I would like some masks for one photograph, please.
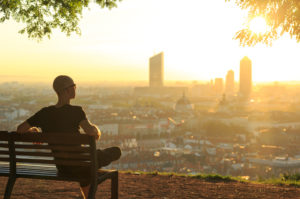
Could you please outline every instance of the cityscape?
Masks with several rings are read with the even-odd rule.
[[[173,199],[210,199],[299,198],[300,194],[300,33],[300,0],[225,0],[207,1],[191,0],[187,1],[161,0],[72,0],[66,1],[44,0],[28,0],[16,1],[0,0],[0,183],[0,195],[8,199],[57,198],[72,199],[76,198]]]
[[[285,173],[299,173],[300,159],[300,147],[298,146],[300,125],[300,105],[299,84],[287,84],[276,82],[265,84],[252,84],[252,60],[246,56],[240,59],[240,69],[239,73],[229,69],[223,84],[223,78],[218,77],[213,80],[202,83],[194,82],[188,82],[173,86],[166,85],[164,81],[164,51],[149,58],[149,86],[131,86],[107,87],[78,85],[78,92],[73,104],[82,106],[86,113],[89,120],[98,126],[102,133],[101,140],[97,142],[97,148],[105,148],[111,146],[120,146],[122,150],[122,158],[108,167],[123,170],[135,170],[151,172],[155,171],[164,172],[172,172],[188,174],[205,173],[212,173],[224,175],[241,176],[245,179],[256,180],[260,178],[279,177]],[[16,82],[8,82],[0,84],[0,128],[15,131],[18,124],[25,120],[42,107],[52,105],[56,99],[55,94],[50,85],[23,84]],[[235,78],[235,74],[240,74],[237,82]]]

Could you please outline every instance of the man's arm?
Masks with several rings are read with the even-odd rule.
[[[29,132],[32,127],[31,126],[27,121],[24,121],[24,122],[19,125],[18,125],[17,129],[17,133],[22,133]]]
[[[99,140],[101,136],[101,132],[100,131],[97,127],[97,126],[91,123],[87,120],[82,120],[80,123],[80,127],[83,129],[86,134],[90,135],[95,136],[95,139],[98,140]]]

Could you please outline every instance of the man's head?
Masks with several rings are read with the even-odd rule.
[[[70,96],[68,97],[73,98],[75,97],[75,89],[74,89],[76,86],[72,78],[68,76],[64,75],[60,75],[55,78],[53,82],[53,88],[59,97],[60,96],[64,94],[69,94]]]

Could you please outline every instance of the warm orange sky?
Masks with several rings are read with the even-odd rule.
[[[240,59],[246,55],[253,61],[253,81],[260,81],[300,80],[300,61],[299,57],[300,51],[300,44],[286,36],[275,42],[272,47],[266,47],[262,45],[244,48],[239,46],[238,41],[232,40],[234,34],[242,25],[245,13],[231,3],[226,3],[222,0],[208,1],[186,0],[184,4],[180,1],[168,0],[124,0],[114,10],[101,9],[94,5],[90,9],[85,11],[80,25],[82,32],[82,36],[74,35],[68,37],[56,30],[50,40],[46,39],[39,43],[33,40],[29,40],[26,35],[17,34],[23,25],[10,21],[0,25],[0,76],[2,81],[28,80],[33,81],[51,81],[57,74],[68,74],[72,76],[78,81],[100,81],[104,80],[115,81],[148,80],[148,59],[156,52],[164,51],[165,57],[165,80],[207,80],[217,77],[225,78],[227,71],[231,69],[235,71],[235,79],[238,80],[239,66]]]

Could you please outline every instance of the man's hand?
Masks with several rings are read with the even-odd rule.
[[[27,131],[30,132],[35,132],[39,133],[41,131],[36,127],[32,127]]]
[[[95,135],[96,140],[100,140],[101,134],[100,130],[97,128],[98,130],[98,132],[96,136]]]
[[[28,131],[28,132],[37,133],[41,133],[40,130],[36,127],[31,127]],[[33,142],[33,144],[38,144],[39,145],[43,143],[41,142]]]

